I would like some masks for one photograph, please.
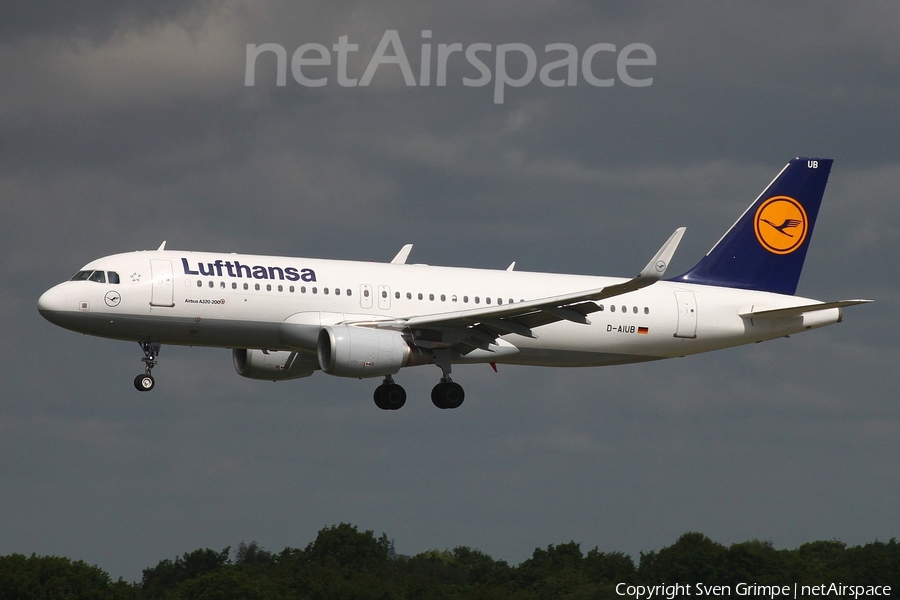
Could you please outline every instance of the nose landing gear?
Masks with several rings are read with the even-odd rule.
[[[160,350],[160,343],[156,342],[139,342],[145,356],[141,359],[145,364],[145,373],[137,375],[134,380],[134,385],[137,390],[144,392],[152,390],[155,386],[155,380],[151,373],[152,368],[157,365],[157,360]]]

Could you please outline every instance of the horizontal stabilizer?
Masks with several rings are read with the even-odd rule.
[[[755,318],[781,318],[798,316],[805,313],[869,303],[873,300],[857,299],[812,304],[786,308],[755,311],[753,310],[744,313],[740,313],[740,317]]]

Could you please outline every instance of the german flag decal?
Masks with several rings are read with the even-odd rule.
[[[637,333],[640,334],[648,334],[649,332],[649,328],[647,327],[638,327],[638,329]]]

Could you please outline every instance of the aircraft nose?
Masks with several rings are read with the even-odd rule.
[[[65,310],[66,306],[66,295],[60,284],[43,293],[38,300],[37,307],[40,314],[47,320],[53,321],[52,316]]]

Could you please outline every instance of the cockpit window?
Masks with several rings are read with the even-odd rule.
[[[101,283],[107,283],[107,272],[96,270],[85,270],[77,272],[72,278],[71,281],[91,281]],[[114,284],[120,283],[119,275],[115,272],[108,272],[108,279],[109,283]]]

